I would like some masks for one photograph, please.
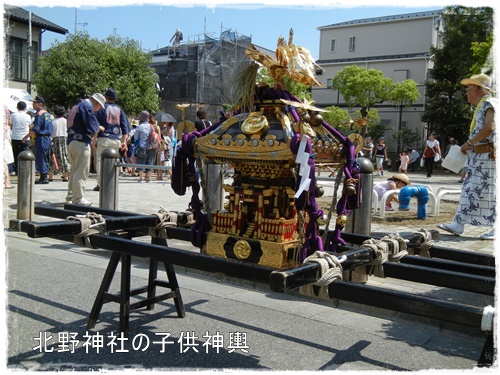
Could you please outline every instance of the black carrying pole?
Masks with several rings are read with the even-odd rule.
[[[403,292],[390,290],[382,288],[342,281],[336,281],[329,285],[329,297],[343,300],[410,314],[422,316],[435,319],[477,328],[481,327],[481,322],[483,314],[483,308],[435,299]]]

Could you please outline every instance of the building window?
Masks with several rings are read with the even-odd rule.
[[[336,40],[334,39],[332,39],[330,43],[330,52],[336,52]]]
[[[407,128],[407,121],[402,120],[401,123],[401,128],[403,129]]]
[[[332,86],[333,78],[328,78],[327,81],[326,85],[328,89],[332,89]]]
[[[395,130],[392,127],[391,119],[381,119],[380,121],[380,125],[387,129],[390,129]]]
[[[354,51],[355,49],[355,37],[350,37],[349,40],[349,51]]]
[[[28,77],[28,64],[27,41],[19,38],[12,37],[8,37],[8,55],[7,78],[11,80],[16,80],[27,81],[32,77],[35,70],[35,66],[38,60],[38,42],[32,42],[30,61],[31,63],[31,73]]]

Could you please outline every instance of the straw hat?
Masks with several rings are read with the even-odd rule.
[[[470,78],[466,78],[460,81],[461,85],[474,85],[479,86],[486,89],[490,91],[493,91],[491,87],[492,85],[492,78],[486,75],[481,73],[481,74],[472,75]]]
[[[393,181],[394,180],[398,180],[406,184],[406,185],[410,185],[410,182],[408,176],[404,174],[396,174],[392,176]]]

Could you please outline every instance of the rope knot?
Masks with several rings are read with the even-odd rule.
[[[326,286],[338,279],[342,279],[342,275],[343,269],[340,260],[335,256],[326,252],[322,251],[317,251],[305,259],[303,263],[317,263],[320,267],[320,277],[317,282],[312,285],[320,286]]]
[[[98,248],[93,246],[90,240],[90,236],[94,234],[99,234],[105,232],[105,220],[102,215],[92,212],[88,212],[84,215],[80,215],[72,216],[67,217],[67,221],[79,221],[81,224],[82,231],[74,236],[74,241],[75,245],[96,249]]]
[[[408,254],[407,249],[407,245],[406,240],[397,234],[389,234],[380,240],[392,243],[392,247],[393,249],[392,254],[388,258],[389,261],[399,262],[399,260]]]
[[[168,227],[177,226],[177,213],[168,211],[164,207],[160,206],[159,212],[155,214],[159,217],[159,223],[154,227],[150,227],[148,232],[150,236],[168,239],[168,235],[167,230]]]
[[[419,250],[419,254],[420,256],[430,258],[430,254],[429,249],[433,246],[434,242],[432,238],[432,233],[429,231],[425,229],[419,229],[421,230],[411,233],[414,234],[420,234],[423,238],[423,242],[417,249]],[[413,248],[413,254],[411,255],[414,255],[414,250]]]
[[[374,275],[380,277],[384,277],[383,269],[383,265],[388,259],[388,255],[389,251],[388,244],[381,240],[372,238],[363,242],[362,245],[370,248],[374,250],[375,255],[375,259],[365,265],[369,266],[371,265],[371,272],[368,272],[369,275]]]

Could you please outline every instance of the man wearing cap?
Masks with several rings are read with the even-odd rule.
[[[104,96],[106,100],[105,107],[97,112],[96,116],[100,124],[99,131],[94,137],[94,145],[96,148],[96,161],[97,185],[94,189],[94,191],[99,191],[100,181],[101,154],[106,148],[116,149],[118,155],[122,149],[126,154],[127,150],[127,138],[130,131],[130,126],[127,118],[124,112],[119,106],[115,104],[117,97],[116,91],[112,88],[110,88],[105,92]]]
[[[495,219],[496,201],[495,182],[496,178],[494,141],[495,137],[494,117],[497,100],[492,97],[492,79],[484,74],[478,74],[462,80],[461,84],[466,86],[466,93],[468,101],[475,106],[475,110],[470,127],[470,137],[461,147],[461,152],[467,155],[465,164],[466,174],[457,210],[453,222],[448,224],[438,224],[439,228],[456,235],[461,235],[464,230],[464,224],[470,224],[476,226],[488,226],[494,228],[489,232],[481,235],[480,239],[491,240],[495,239]]]
[[[71,167],[71,171],[68,186],[67,202],[73,202],[74,204],[91,205],[91,202],[84,199],[85,188],[90,168],[91,144],[93,138],[99,129],[99,123],[94,113],[105,107],[105,98],[101,93],[96,93],[72,107],[69,113],[67,122],[68,130],[68,156]]]
[[[411,184],[410,183],[408,176],[404,174],[395,174],[390,178],[386,181],[379,182],[373,185],[373,189],[377,194],[379,202],[383,195],[388,191],[392,190],[401,189],[406,186]],[[394,194],[389,196],[385,204],[385,211],[393,211],[391,202],[399,203],[398,195]]]
[[[23,139],[24,144],[28,139],[34,135],[36,136],[34,144],[34,151],[36,168],[40,174],[39,180],[35,181],[35,184],[49,184],[48,173],[48,165],[49,151],[51,146],[52,122],[53,117],[43,108],[45,104],[44,98],[40,96],[36,96],[33,102],[33,107],[36,113],[33,127]]]

